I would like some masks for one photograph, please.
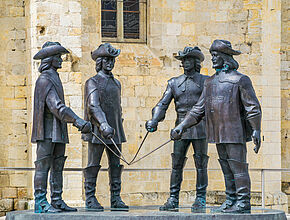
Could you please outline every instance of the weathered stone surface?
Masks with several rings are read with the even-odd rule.
[[[68,218],[72,220],[79,220],[84,219],[88,220],[97,219],[107,220],[108,219],[123,220],[147,219],[152,220],[159,219],[163,220],[184,219],[190,219],[194,220],[201,219],[210,220],[214,219],[219,220],[286,220],[286,216],[284,212],[275,210],[265,209],[261,209],[253,208],[250,214],[236,214],[214,213],[213,210],[215,209],[208,208],[204,211],[205,213],[200,212],[192,213],[190,207],[180,208],[178,212],[162,212],[158,211],[158,207],[150,206],[146,207],[131,207],[129,212],[115,211],[111,211],[107,209],[103,212],[99,212],[87,211],[83,208],[79,208],[78,212],[70,213],[71,212],[53,214],[54,218],[64,219]],[[26,219],[35,220],[40,218],[44,220],[52,218],[51,214],[38,214],[30,210],[28,211],[19,211],[11,212],[7,213],[6,220],[22,220]]]
[[[13,209],[13,199],[1,199],[0,202],[0,212],[5,211],[5,212],[10,211],[14,210]]]

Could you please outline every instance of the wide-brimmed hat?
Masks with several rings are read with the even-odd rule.
[[[192,47],[185,47],[183,51],[179,51],[177,56],[174,56],[175,58],[179,60],[183,60],[186,57],[194,57],[198,58],[201,62],[204,61],[204,56],[200,49],[196,46],[194,48]]]
[[[50,42],[48,41],[43,45],[41,50],[36,54],[34,55],[33,59],[37,60],[46,58],[54,55],[61,54],[65,54],[70,52],[62,46],[61,45],[59,42]]]
[[[114,57],[114,58],[118,56],[120,53],[120,49],[117,49],[113,47],[110,43],[104,43],[106,44],[101,44],[97,49],[92,52],[91,51],[91,56],[93,60],[95,60],[99,57]]]
[[[211,46],[209,50],[210,52],[213,51],[221,52],[229,55],[240,55],[241,53],[241,51],[236,50],[232,49],[231,43],[229,41],[223,40],[217,40],[219,39],[215,40],[214,41]]]

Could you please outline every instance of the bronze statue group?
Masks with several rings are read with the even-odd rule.
[[[250,196],[251,185],[246,158],[247,151],[246,142],[253,140],[255,145],[254,151],[258,153],[261,143],[260,133],[261,127],[261,108],[249,77],[237,71],[239,65],[233,56],[242,53],[233,49],[230,42],[225,40],[215,40],[210,47],[213,67],[216,72],[210,77],[200,74],[201,64],[204,60],[204,55],[198,47],[186,47],[174,57],[181,61],[185,73],[169,80],[167,87],[162,97],[152,111],[152,118],[146,122],[146,128],[148,132],[156,132],[159,123],[165,118],[167,109],[173,98],[177,115],[175,126],[171,131],[170,137],[174,141],[172,157],[172,168],[170,180],[170,198],[160,207],[160,211],[173,211],[179,208],[179,194],[183,177],[183,169],[187,160],[186,156],[189,146],[193,146],[194,153],[193,157],[196,169],[196,197],[191,210],[198,210],[206,208],[206,190],[208,183],[207,167],[208,163],[208,143],[215,143],[219,157],[219,162],[224,176],[226,192],[226,201],[215,211],[230,213],[242,213],[251,211]],[[37,144],[34,183],[35,213],[54,213],[66,211],[77,211],[77,209],[70,207],[62,200],[63,180],[63,170],[66,158],[65,153],[65,146],[68,141],[67,123],[71,123],[81,131],[83,140],[88,142],[88,161],[87,166],[84,170],[85,183],[86,209],[103,212],[104,208],[95,197],[97,177],[101,167],[99,162],[105,149],[109,165],[108,169],[111,198],[111,208],[125,210],[130,209],[122,200],[120,196],[123,165],[119,164],[123,144],[126,140],[123,125],[121,102],[121,84],[112,73],[116,57],[120,54],[120,50],[113,47],[108,43],[102,44],[90,55],[96,63],[96,70],[97,74],[86,81],[84,95],[84,120],[77,116],[65,103],[63,87],[57,71],[62,65],[62,55],[70,52],[57,42],[46,42],[41,49],[33,58],[42,60],[39,69],[40,74],[35,85],[32,142]],[[50,176],[51,204],[46,199],[48,175],[50,170]]]

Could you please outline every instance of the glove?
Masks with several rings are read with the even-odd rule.
[[[90,121],[86,121],[86,123],[81,130],[81,133],[91,133],[92,131],[92,125]]]
[[[103,137],[107,139],[113,138],[113,137],[115,133],[115,129],[110,126],[109,124],[104,122],[104,123],[101,124],[99,129]]]
[[[178,126],[171,130],[170,136],[172,140],[177,140],[181,139],[182,134],[183,130],[183,129],[179,124]]]
[[[261,146],[261,143],[260,130],[254,130],[252,134],[252,139],[255,145],[254,150],[256,154],[257,154]]]
[[[157,130],[158,122],[154,120],[148,120],[145,124],[146,130],[149,132],[155,132]]]
[[[74,126],[78,128],[78,130],[82,132],[83,133],[90,133],[92,130],[92,126],[90,122],[88,121],[86,121],[80,118],[78,118],[78,120],[77,118],[73,124]]]

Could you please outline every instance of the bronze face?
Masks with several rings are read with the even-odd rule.
[[[62,66],[63,59],[62,59],[60,54],[53,56],[52,61],[52,67],[55,69],[60,69]]]
[[[110,72],[114,67],[115,62],[115,58],[113,57],[105,57],[103,58],[102,59],[102,69],[104,73]]]
[[[185,72],[192,72],[194,70],[195,66],[195,58],[193,57],[186,57],[182,60],[182,64]]]
[[[212,59],[211,59],[213,64],[212,68],[217,69],[222,69],[224,62],[224,61],[220,53],[220,52],[215,51],[211,51]]]

